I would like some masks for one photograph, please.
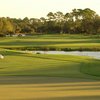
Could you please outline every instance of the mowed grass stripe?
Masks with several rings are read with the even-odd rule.
[[[97,73],[97,71],[99,72],[99,70],[100,60],[96,60],[88,57],[70,56],[66,55],[51,55],[39,54],[41,55],[33,54],[27,54],[12,50],[2,50],[4,49],[0,50],[0,53],[4,55],[5,59],[0,59],[0,100],[99,100],[100,98],[100,76],[99,78],[100,73],[96,74],[94,77],[94,72]],[[84,72],[90,72],[89,70],[90,66],[92,69],[90,74]],[[97,66],[99,67],[94,67]],[[44,77],[39,77],[42,76]]]
[[[92,100],[92,98],[96,100],[99,100],[100,96],[100,89],[98,84],[100,84],[100,81],[96,81],[88,79],[77,79],[65,78],[47,77],[49,78],[43,77],[18,77],[14,76],[10,77],[6,76],[7,77],[1,77],[0,80],[1,82],[1,79],[6,81],[8,79],[12,79],[12,81],[14,81],[13,79],[17,80],[22,78],[22,84],[7,84],[0,85],[0,99],[3,100],[63,100],[64,97],[64,100],[68,99],[69,100],[73,100],[73,97],[76,100]],[[29,82],[28,80],[30,80],[34,82],[29,84],[30,83],[25,84],[23,81],[23,79]],[[36,81],[37,79],[37,83],[33,83]],[[43,84],[42,81],[45,81]],[[55,83],[54,81],[55,79]]]
[[[0,45],[1,48],[8,48],[12,47],[10,48],[14,49],[14,47],[20,48],[20,49],[24,47],[36,48],[36,47],[40,48],[38,47],[42,48],[44,47],[59,48],[79,48],[84,47],[82,48],[87,48],[87,47],[91,49],[92,48],[98,48],[99,50],[100,46],[100,39],[99,37],[91,36],[93,37],[89,36],[85,36],[71,35],[73,36],[67,35],[43,35],[40,36],[36,35],[38,36],[26,37],[11,37],[1,38]],[[54,37],[56,36],[60,37],[58,38]],[[85,38],[86,37],[88,38]]]
[[[88,97],[96,96],[96,97],[100,96],[100,88],[99,90],[97,89],[93,90],[95,89],[91,89],[87,88],[88,89],[84,90],[82,88],[74,90],[68,89],[70,90],[61,90],[61,89],[56,91],[55,92],[53,88],[53,91],[51,88],[50,90],[48,89],[45,91],[44,91],[40,89],[35,89],[34,91],[34,88],[30,87],[32,88],[26,88],[28,87],[22,88],[20,87],[19,89],[18,87],[12,88],[8,86],[9,87],[3,88],[1,88],[0,91],[0,99],[3,100],[10,100],[8,99],[12,100],[16,99],[21,100],[19,99],[24,99],[28,98],[26,99],[29,100],[31,97],[33,100],[36,99],[34,100],[38,99],[42,99],[41,100],[45,98],[45,99],[62,97],[62,98],[65,97],[80,97],[80,100],[85,96],[90,96]]]

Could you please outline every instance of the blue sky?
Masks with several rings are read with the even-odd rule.
[[[73,9],[75,8],[79,8],[83,9],[85,8],[89,8],[95,11],[100,15],[100,0],[0,0],[0,17],[6,17],[21,18],[27,17],[32,18],[32,17],[35,18],[46,17],[47,13],[49,12],[53,12],[62,11],[64,13],[69,12]]]

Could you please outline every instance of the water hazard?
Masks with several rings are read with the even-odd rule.
[[[39,54],[60,54],[69,55],[73,55],[84,56],[88,56],[93,58],[100,59],[100,52],[95,52],[83,51],[84,52],[76,51],[72,51],[68,52],[62,51],[31,51],[32,53]]]

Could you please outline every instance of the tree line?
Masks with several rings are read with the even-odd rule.
[[[30,19],[26,17],[23,19],[19,19],[6,17],[5,19],[5,17],[1,17],[0,20],[0,36],[4,36],[8,34],[11,35],[16,34],[20,34],[18,33],[23,34],[23,33],[26,34],[43,34],[48,33],[52,34],[61,33],[59,34],[63,33],[76,34],[100,34],[100,16],[94,11],[88,8],[84,8],[86,9],[74,9],[69,13],[63,14],[63,13],[59,11],[55,13],[51,12],[48,13],[46,18],[43,17],[39,18],[30,18]]]

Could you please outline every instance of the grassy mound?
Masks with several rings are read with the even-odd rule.
[[[81,68],[81,72],[91,75],[95,76],[99,76],[100,78],[100,60],[94,60],[92,61],[91,61],[87,63],[83,63]]]

